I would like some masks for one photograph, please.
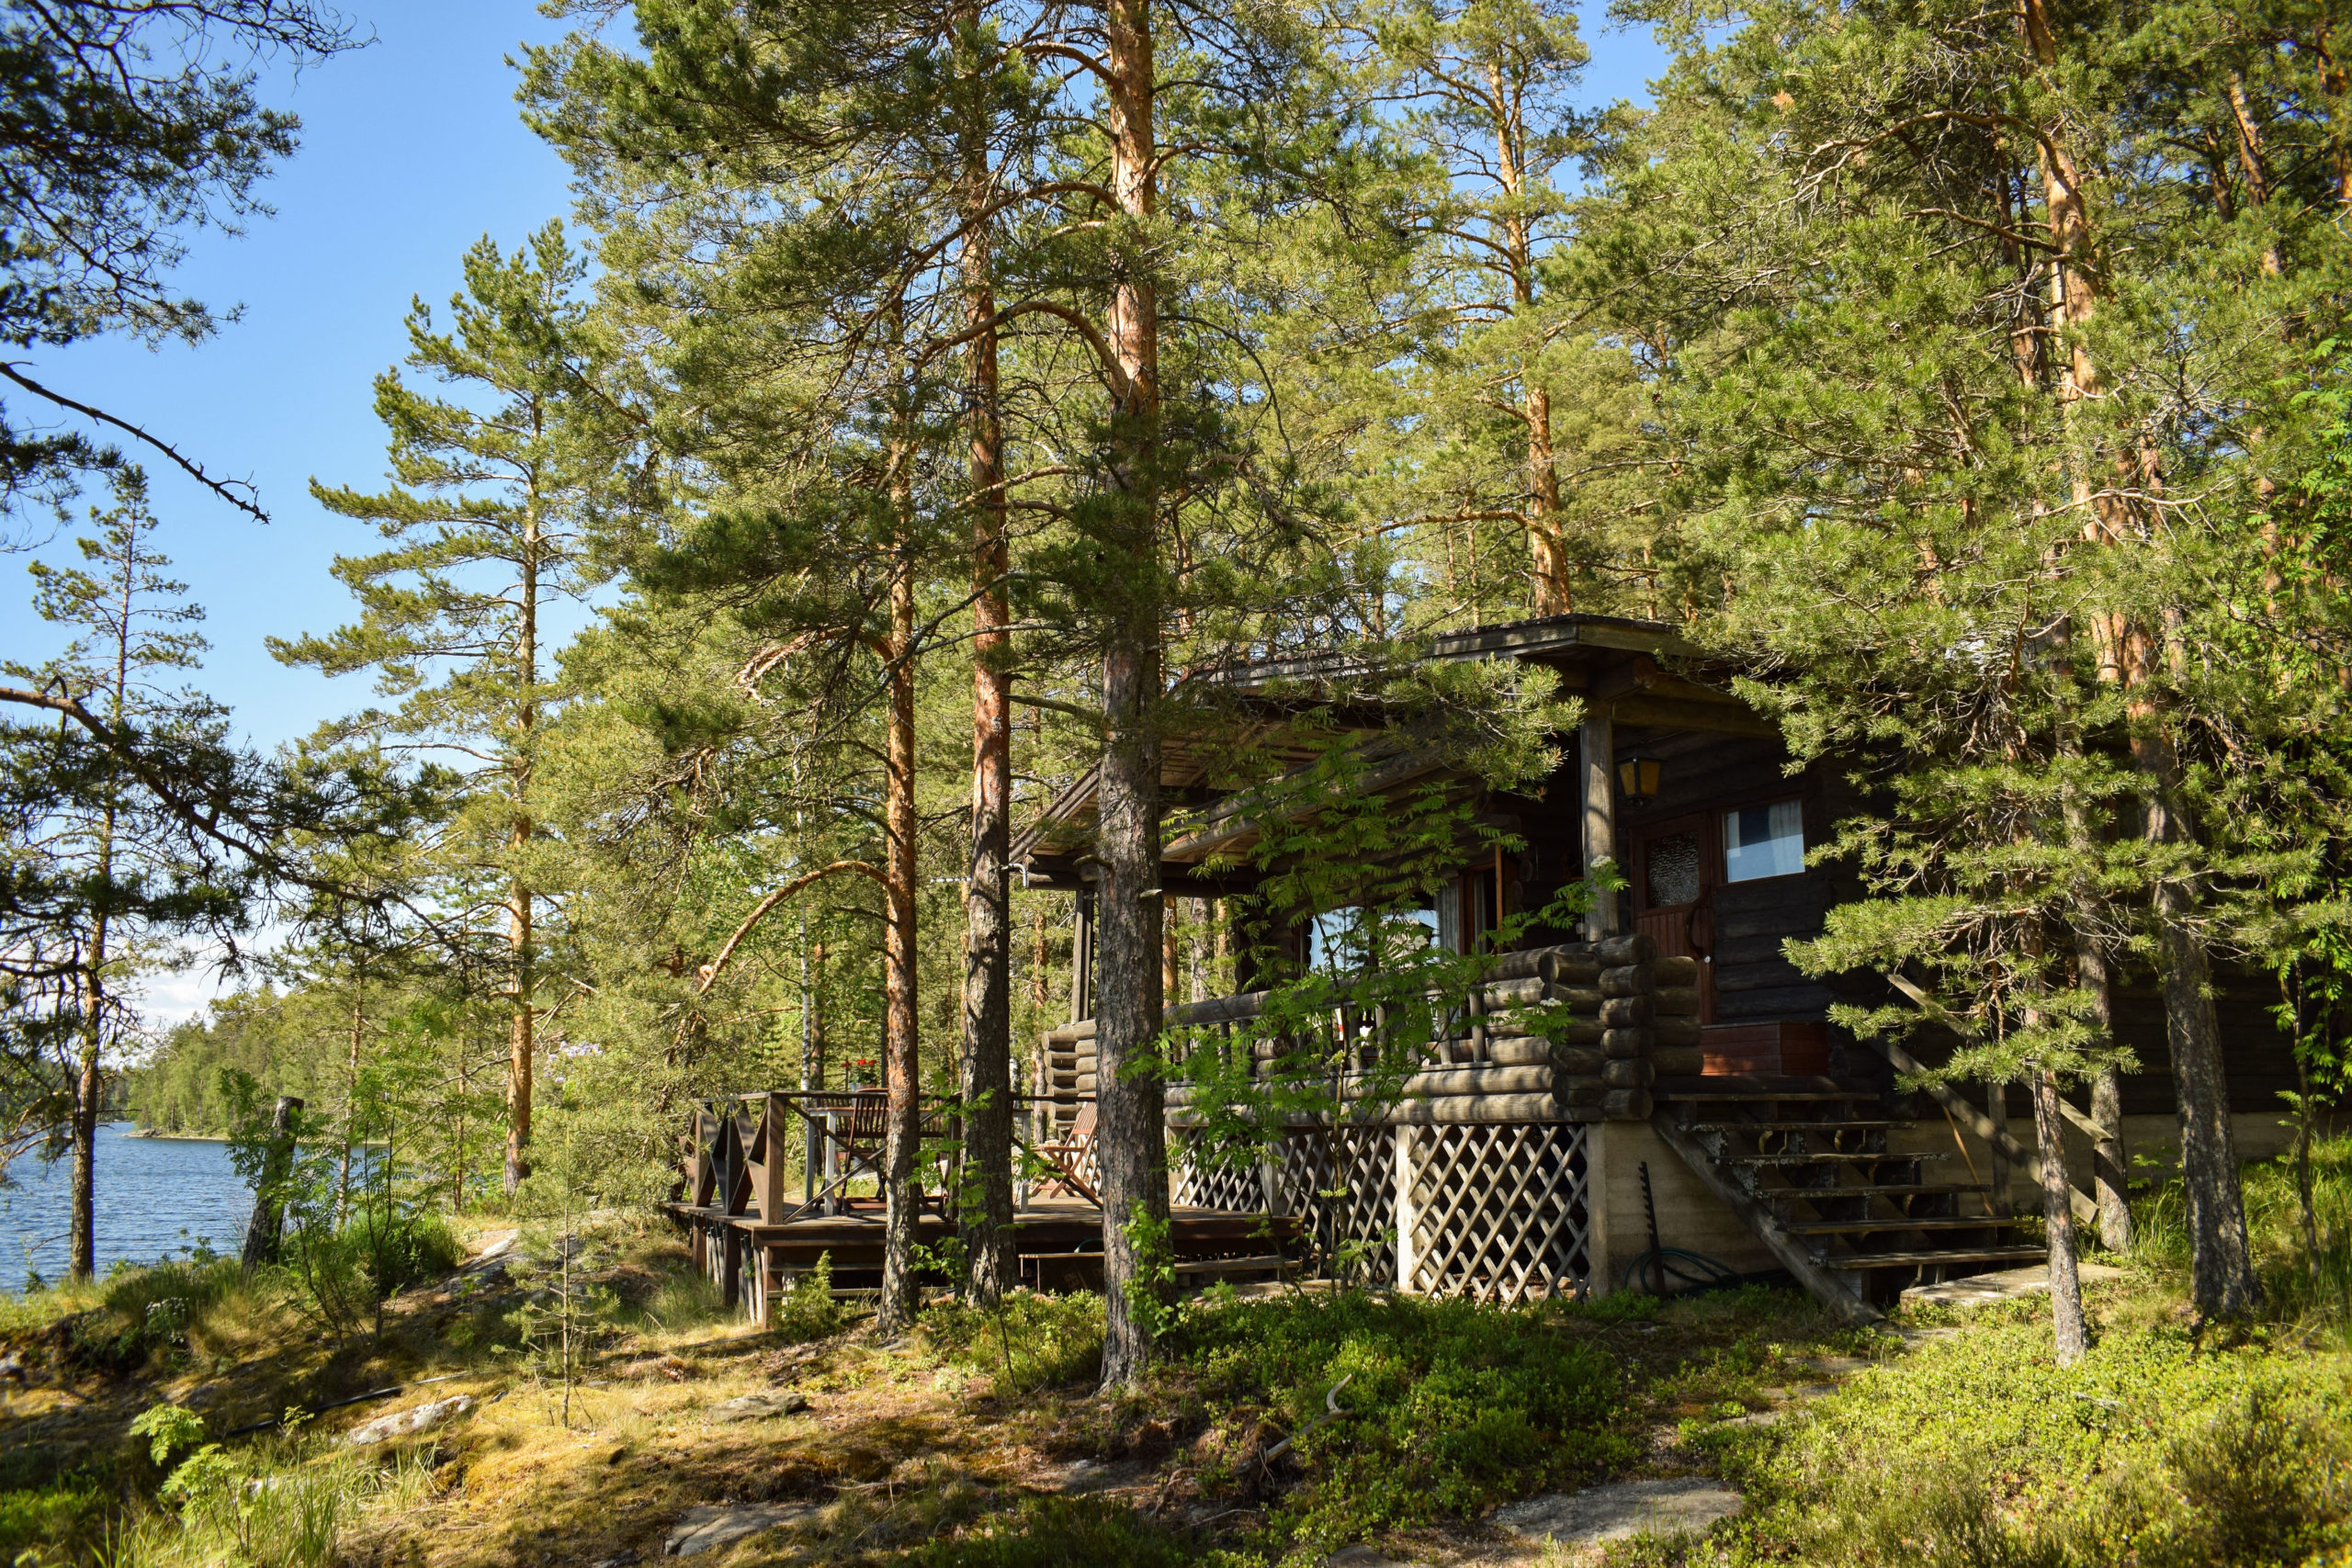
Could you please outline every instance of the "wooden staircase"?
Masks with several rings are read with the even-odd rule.
[[[1659,1084],[1654,1126],[1707,1187],[1739,1216],[1801,1284],[1851,1322],[1872,1321],[1904,1287],[2038,1261],[2046,1256],[2042,1247],[2018,1241],[2018,1216],[1997,1213],[1986,1183],[1939,1179],[1951,1153],[1894,1153],[1889,1134],[1913,1124],[1889,1117],[1880,1092],[1843,1089],[1830,1079],[1722,1078]]]

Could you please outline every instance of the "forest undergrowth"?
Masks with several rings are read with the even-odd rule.
[[[1842,1329],[1798,1293],[1758,1287],[1665,1302],[1636,1296],[1505,1310],[1340,1289],[1217,1290],[1185,1303],[1147,1385],[1116,1401],[1099,1398],[1100,1299],[1015,1292],[998,1312],[935,1303],[911,1335],[883,1342],[858,1302],[813,1282],[780,1303],[769,1331],[736,1321],[663,1227],[606,1213],[563,1252],[542,1242],[405,1289],[389,1302],[380,1331],[322,1332],[291,1279],[188,1259],[0,1303],[0,1562],[50,1565],[587,1563],[655,1560],[692,1508],[764,1507],[769,1528],[707,1555],[713,1568],[782,1562],[995,1568],[1080,1562],[1299,1568],[1363,1541],[1401,1562],[1573,1561],[1495,1528],[1498,1505],[1607,1479],[1715,1475],[1744,1494],[1745,1510],[1702,1538],[1619,1542],[1591,1560],[1631,1564],[2315,1564],[2352,1561],[2352,1348],[2340,1309],[2352,1219],[2352,1139],[2314,1148],[2315,1256],[2289,1165],[2251,1167],[2247,1188],[2269,1303],[2257,1322],[2201,1329],[2188,1318],[2171,1195],[2143,1202],[2142,1246],[2092,1292],[2092,1353],[2062,1371],[2038,1301],[1903,1312],[1884,1329]],[[362,1421],[463,1393],[474,1408],[435,1429],[362,1449],[346,1438]],[[396,1397],[334,1404],[395,1384]]]

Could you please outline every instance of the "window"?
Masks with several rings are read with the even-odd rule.
[[[1350,973],[1364,967],[1370,942],[1375,935],[1362,908],[1352,906],[1314,917],[1307,924],[1307,961],[1310,968],[1337,974]],[[1413,943],[1409,933],[1415,927],[1428,933],[1425,941],[1435,942],[1439,935],[1439,913],[1432,908],[1391,911],[1380,920],[1385,948],[1393,953]]]
[[[1799,874],[1805,868],[1801,802],[1792,799],[1763,806],[1738,808],[1724,813],[1724,879],[1728,884]]]

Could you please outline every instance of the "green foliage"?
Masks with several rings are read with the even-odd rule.
[[[1177,1280],[1170,1219],[1154,1216],[1148,1205],[1139,1199],[1133,1205],[1123,1228],[1134,1258],[1132,1274],[1122,1283],[1128,1312],[1148,1337],[1156,1340],[1174,1318],[1172,1299]]]
[[[922,1320],[924,1332],[943,1358],[971,1371],[1004,1377],[1014,1393],[1030,1393],[1047,1388],[1092,1384],[1098,1377],[1103,1336],[1103,1302],[1098,1293],[1048,1294],[1023,1290],[1010,1291],[994,1310],[956,1302],[944,1303],[926,1311]]]
[[[1733,1463],[1751,1499],[1750,1513],[1721,1561],[1788,1561],[1932,1568],[1939,1564],[2065,1567],[2129,1562],[2161,1568],[2292,1563],[2352,1541],[2352,1483],[2346,1480],[2347,1408],[2340,1382],[2324,1362],[2200,1350],[2177,1332],[2110,1331],[2077,1365],[2063,1371],[2049,1359],[2046,1329],[1983,1324],[1961,1337],[1919,1348],[1899,1363],[1858,1375],[1786,1438]]]
[[[843,1327],[847,1314],[832,1291],[832,1270],[830,1252],[820,1253],[815,1265],[796,1277],[791,1290],[770,1305],[770,1331],[790,1344],[827,1338]]]
[[[184,1406],[168,1403],[156,1404],[133,1418],[130,1429],[133,1435],[149,1438],[152,1461],[158,1467],[166,1466],[175,1451],[185,1449],[195,1449],[202,1445],[206,1427],[202,1416]]]
[[[1109,1499],[1046,1498],[1027,1501],[1010,1513],[994,1517],[972,1530],[927,1542],[904,1558],[910,1568],[1065,1568],[1073,1564],[1118,1564],[1122,1568],[1182,1568],[1202,1560],[1196,1544],[1155,1525],[1133,1506]]]
[[[171,338],[193,344],[211,335],[221,319],[172,285],[189,231],[211,221],[232,229],[265,208],[255,187],[296,147],[297,118],[258,100],[250,56],[279,53],[295,65],[322,61],[360,41],[346,18],[314,5],[207,6],[200,13],[70,0],[17,14],[0,41],[1,118],[31,130],[12,139],[0,222],[10,237],[0,256],[0,339],[17,347],[57,346],[113,333],[153,344]],[[19,381],[42,412],[0,418],[0,507],[14,514],[28,502],[56,504],[71,494],[79,471],[120,468],[120,452],[54,423],[57,395]],[[197,476],[229,502],[258,514],[250,485],[207,479]]]
[[[109,1502],[103,1491],[86,1483],[62,1483],[44,1489],[0,1492],[0,1560],[34,1568],[68,1562],[93,1546],[103,1537]]]
[[[244,1271],[234,1259],[194,1258],[170,1261],[109,1273],[99,1298],[105,1310],[148,1345],[161,1347],[185,1342],[187,1330],[209,1308],[243,1282]]]
[[[1501,1501],[1589,1478],[1634,1457],[1634,1446],[1614,1425],[1625,1386],[1606,1351],[1568,1330],[1568,1310],[1557,1306],[1499,1310],[1472,1303],[1341,1292],[1204,1308],[1188,1314],[1176,1337],[1181,1355],[1220,1419],[1271,1418],[1293,1433],[1306,1483],[1278,1506],[1277,1533],[1326,1550],[1370,1532],[1453,1517],[1471,1517]],[[1349,1381],[1336,1397],[1344,1416],[1309,1429],[1343,1376]]]

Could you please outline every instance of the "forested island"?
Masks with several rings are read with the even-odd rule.
[[[191,299],[182,265],[200,231],[266,225],[271,175],[305,155],[285,84],[333,94],[371,23],[308,0],[0,0],[0,505],[20,579],[0,692],[0,1170],[62,1192],[62,1267],[0,1300],[0,1552],[19,1564],[629,1563],[675,1554],[747,1564],[2324,1564],[2352,1561],[2352,1145],[2338,1115],[2352,1053],[2352,39],[2324,3],[1459,0],[1266,4],[550,0],[560,31],[512,55],[518,113],[571,177],[571,209],[510,212],[417,290],[371,399],[384,468],[316,472],[308,523],[173,421],[77,391],[75,344],[237,349],[234,301]],[[172,573],[199,528],[335,529],[332,583],[300,581],[258,544],[250,569],[317,617],[266,635],[277,665],[332,681],[337,717],[274,746],[208,682],[224,626]],[[110,1204],[167,1211],[172,1193],[110,1190],[99,1136],[121,1114],[150,1134],[213,1138],[254,1201],[244,1232],[99,1270]],[[1596,61],[1631,38],[1662,52],[1640,102],[1593,86]],[[162,983],[202,975],[213,999],[169,1019]]]

